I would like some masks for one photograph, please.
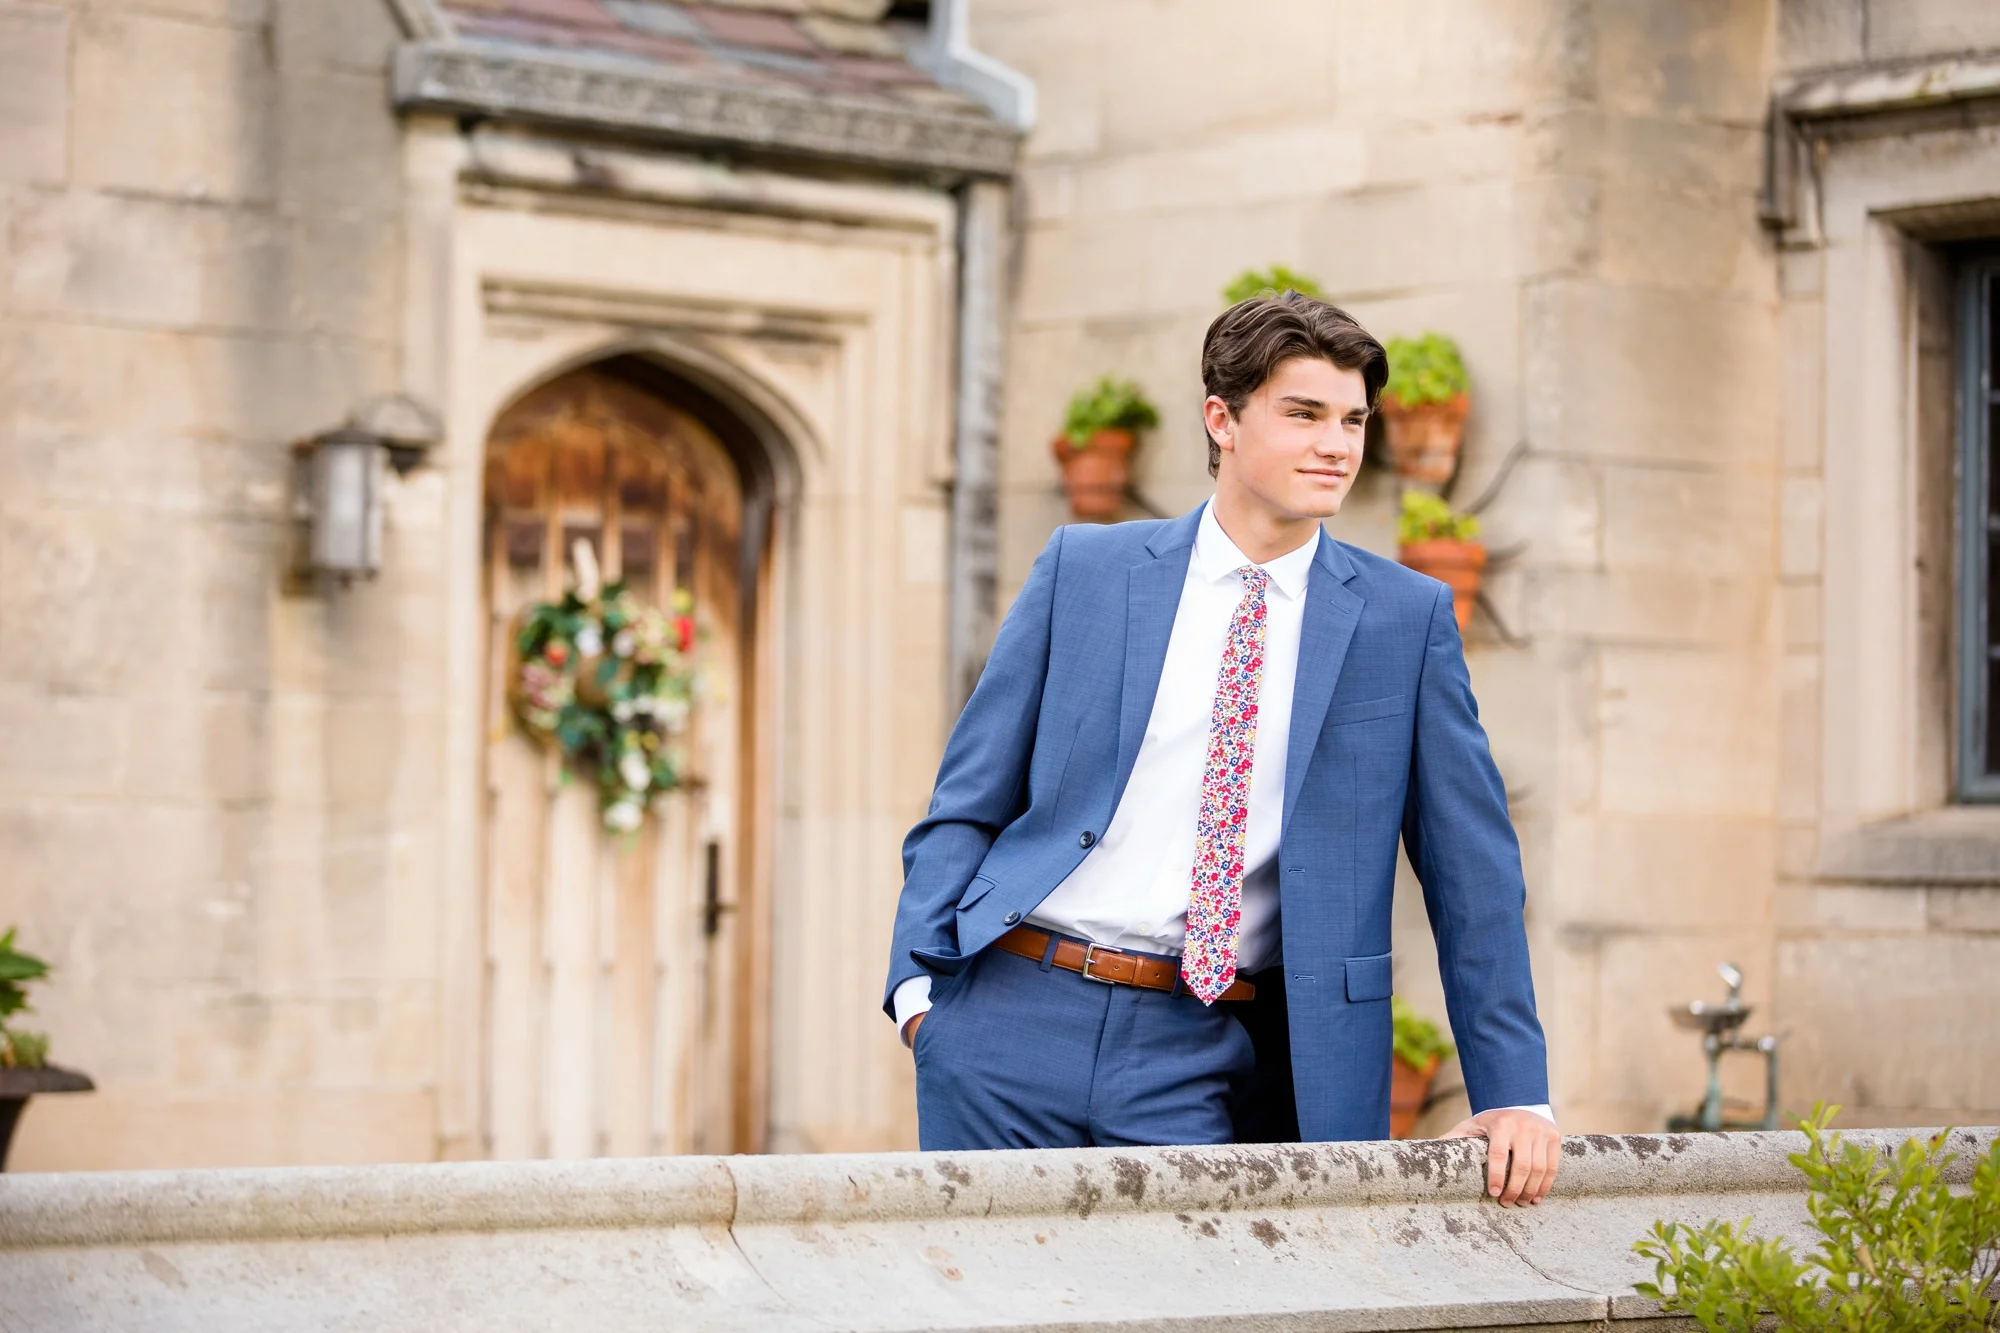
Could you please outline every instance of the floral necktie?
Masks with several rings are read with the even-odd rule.
[[[1213,701],[1197,831],[1197,841],[1181,971],[1188,990],[1210,1005],[1228,989],[1236,975],[1246,829],[1264,652],[1268,573],[1252,564],[1237,571],[1245,590],[1230,624]]]

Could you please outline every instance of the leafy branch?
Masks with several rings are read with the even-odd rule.
[[[1806,1177],[1808,1211],[1823,1240],[1802,1260],[1785,1240],[1752,1236],[1749,1222],[1712,1221],[1700,1227],[1661,1221],[1633,1249],[1655,1264],[1655,1280],[1634,1285],[1639,1294],[1659,1300],[1666,1312],[1692,1315],[1710,1333],[1747,1333],[1767,1327],[1804,1333],[1865,1333],[1870,1329],[1902,1333],[1989,1333],[2000,1326],[2000,1306],[1991,1293],[2000,1271],[2000,1141],[1975,1165],[1969,1190],[1956,1192],[1946,1176],[1957,1155],[1944,1150],[1949,1130],[1926,1139],[1910,1138],[1891,1155],[1848,1144],[1827,1129],[1839,1108],[1821,1105],[1802,1124],[1808,1149],[1789,1158]]]

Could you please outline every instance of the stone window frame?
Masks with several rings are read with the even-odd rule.
[[[2000,885],[2000,804],[1962,802],[1958,781],[1958,434],[1955,390],[1936,391],[1940,368],[1956,386],[1956,355],[1939,362],[1938,345],[1956,346],[1958,308],[1952,247],[2000,233],[2000,61],[1958,58],[1924,65],[1837,70],[1780,86],[1772,106],[1765,220],[1777,230],[1788,273],[1787,308],[1802,285],[1820,304],[1813,352],[1819,381],[1808,421],[1788,423],[1788,432],[1810,435],[1818,452],[1818,480],[1788,512],[1817,510],[1819,691],[1813,879],[1887,886]]]

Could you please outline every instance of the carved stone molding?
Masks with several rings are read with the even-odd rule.
[[[986,116],[908,108],[855,98],[719,82],[678,70],[580,54],[530,50],[479,43],[422,41],[405,45],[397,54],[393,91],[398,107],[580,126],[692,143],[723,144],[893,169],[1001,176],[1011,174],[1019,132]]]
[[[483,306],[493,314],[640,328],[777,339],[791,343],[838,345],[850,330],[866,322],[859,313],[750,305],[742,302],[703,301],[692,298],[490,278],[482,284]]]
[[[1969,55],[1941,60],[1871,64],[1817,72],[1779,87],[1772,98],[1766,126],[1766,181],[1760,210],[1764,223],[1778,233],[1781,244],[1791,249],[1820,244],[1818,182],[1829,147],[1844,140],[1893,133],[1908,134],[1959,129],[2000,120],[2000,58]]]

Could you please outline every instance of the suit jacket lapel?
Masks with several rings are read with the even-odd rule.
[[[1352,637],[1366,602],[1348,584],[1358,571],[1338,544],[1322,532],[1307,588],[1287,749],[1283,820],[1287,828]]]
[[[1147,547],[1152,558],[1131,567],[1128,573],[1128,596],[1124,666],[1120,701],[1118,758],[1112,806],[1115,810],[1135,763],[1153,707],[1202,511],[1198,509],[1166,525]]]

